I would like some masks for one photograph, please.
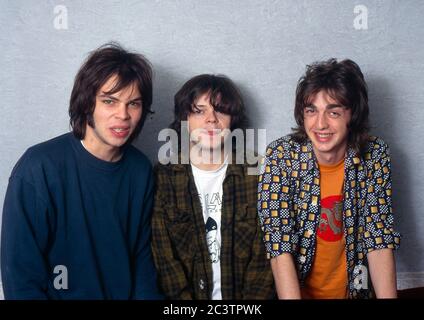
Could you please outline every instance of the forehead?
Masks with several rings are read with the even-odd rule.
[[[332,97],[327,91],[323,90],[322,90],[318,92],[317,93],[310,96],[307,101],[307,105],[311,104],[317,107],[325,107],[329,105],[340,105],[341,107],[341,103],[337,100]]]
[[[207,92],[200,95],[195,99],[194,104],[199,105],[211,105],[210,101],[211,97],[210,92]]]
[[[115,75],[114,75],[107,79],[107,80],[99,89],[99,94],[106,93],[116,95],[121,95],[132,96],[139,95],[141,94],[139,90],[137,82],[135,81],[132,82],[125,86],[122,82],[121,84],[119,77]]]

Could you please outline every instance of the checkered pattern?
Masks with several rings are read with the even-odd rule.
[[[301,284],[303,284],[311,268],[315,252],[317,227],[319,222],[320,206],[320,178],[318,166],[310,140],[303,144],[295,142],[291,136],[286,136],[273,142],[268,146],[259,177],[258,196],[258,211],[268,258],[275,257],[286,252],[292,254],[297,264]],[[393,230],[393,221],[391,191],[391,171],[389,149],[385,142],[376,137],[370,137],[363,159],[359,157],[352,149],[348,149],[345,159],[345,169],[343,215],[350,297],[368,297],[372,295],[371,283],[363,288],[355,287],[356,270],[361,270],[360,266],[367,266],[366,254],[372,250],[386,248],[396,249],[400,242],[400,234]]]

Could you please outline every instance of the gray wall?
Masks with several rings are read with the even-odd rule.
[[[198,1],[78,1],[62,0],[40,1],[0,1],[0,66],[1,100],[0,135],[2,150],[0,154],[0,204],[3,200],[9,175],[16,161],[29,146],[60,134],[69,130],[67,109],[74,76],[89,51],[110,40],[116,40],[128,48],[142,52],[150,59],[155,68],[153,118],[148,121],[136,145],[154,161],[160,144],[157,140],[158,131],[167,126],[172,118],[172,98],[177,89],[191,76],[201,73],[223,73],[229,76],[240,86],[246,101],[253,127],[267,129],[267,142],[289,132],[293,122],[292,115],[295,86],[307,63],[332,57],[351,58],[361,66],[369,85],[373,132],[387,141],[391,147],[393,156],[394,202],[397,228],[403,235],[402,247],[397,253],[397,265],[400,288],[424,285],[423,233],[424,223],[421,207],[424,200],[424,152],[422,148],[424,111],[424,94],[421,86],[424,81],[424,2],[419,0],[397,1],[346,0],[308,1],[255,1]],[[368,10],[368,29],[355,29],[354,21],[360,13],[354,13],[354,6],[365,5]],[[67,8],[67,29],[56,28],[64,25],[64,20],[58,20],[63,14],[53,11],[59,4]]]

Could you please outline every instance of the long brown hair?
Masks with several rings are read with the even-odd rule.
[[[187,81],[175,95],[174,100],[174,122],[169,126],[180,134],[180,125],[181,121],[187,120],[188,115],[194,111],[194,103],[204,94],[208,94],[210,99],[210,104],[218,111],[227,114],[231,116],[231,130],[239,128],[243,129],[246,124],[247,118],[245,114],[245,109],[242,97],[238,89],[231,79],[223,75],[200,74]]]
[[[369,126],[369,111],[367,86],[362,73],[358,65],[351,60],[347,59],[339,62],[334,58],[321,62],[317,62],[307,66],[305,75],[300,78],[297,86],[295,104],[294,114],[297,125],[293,130],[293,137],[300,142],[304,142],[307,138],[304,126],[304,110],[316,94],[323,90],[332,98],[337,101],[342,105],[351,110],[351,120],[348,126],[349,132],[348,141],[348,145],[361,155],[368,138]]]
[[[79,139],[85,138],[86,124],[94,126],[92,115],[95,107],[95,99],[99,89],[113,76],[117,76],[117,80],[112,90],[108,93],[113,94],[133,84],[137,86],[141,95],[143,114],[133,133],[126,143],[130,143],[137,137],[141,130],[147,115],[151,112],[152,96],[152,69],[148,60],[140,54],[129,52],[125,50],[117,43],[108,43],[93,51],[79,70],[75,78],[73,89],[71,94],[69,110],[70,122],[74,135]]]

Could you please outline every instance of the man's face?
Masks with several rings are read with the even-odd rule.
[[[348,125],[351,119],[351,110],[344,107],[334,100],[324,91],[319,91],[313,98],[308,106],[304,110],[304,127],[307,135],[312,142],[314,151],[319,163],[326,164],[331,164],[336,163],[343,158],[347,147],[348,135]]]
[[[116,77],[111,77],[100,89],[96,95],[95,106],[93,114],[94,127],[86,125],[86,135],[83,141],[96,150],[102,152],[106,150],[112,151],[118,149],[125,144],[134,131],[141,118],[142,110],[141,94],[135,84],[127,87],[120,91],[113,94],[107,94],[115,85]]]
[[[214,110],[213,106],[210,103],[210,98],[209,94],[204,94],[197,99],[194,103],[194,110],[187,117],[191,143],[198,144],[203,148],[216,149],[221,148],[224,140],[229,131],[231,123],[231,116]]]

